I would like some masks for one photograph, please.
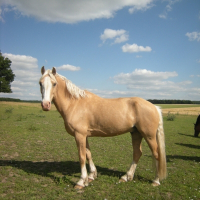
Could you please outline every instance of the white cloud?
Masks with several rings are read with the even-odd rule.
[[[200,32],[190,32],[192,33],[187,32],[186,35],[189,39],[191,41],[197,40],[199,43],[200,39]]]
[[[9,58],[12,62],[12,69],[31,69],[36,68],[38,67],[37,62],[38,62],[37,59],[30,56],[22,55],[16,55],[5,53],[4,52],[3,56]]]
[[[165,19],[167,18],[167,15],[165,14],[160,14],[159,17]]]
[[[38,83],[39,79],[41,76],[40,70],[38,67],[38,60],[35,58],[30,56],[22,55],[17,55],[6,53],[2,53],[3,56],[8,58],[12,61],[11,65],[11,69],[12,69],[15,76],[14,80],[11,84],[11,88],[13,92],[9,94],[5,93],[0,93],[1,98],[2,97],[8,97],[24,99],[32,99],[32,97],[30,97],[30,93],[35,94],[38,98],[39,100],[40,95]]]
[[[200,94],[196,95],[193,95],[197,89],[191,87],[192,82],[190,81],[175,82],[168,79],[177,77],[179,75],[175,72],[156,72],[144,69],[137,69],[130,73],[122,73],[113,77],[114,83],[122,85],[126,85],[127,91],[123,91],[125,95],[122,96],[137,96],[142,97],[146,99],[154,98],[159,99],[171,99],[169,98],[178,99],[190,99],[197,100],[200,96]]]
[[[147,11],[146,10],[151,8],[155,5],[153,5],[151,0],[147,0],[149,1],[142,1],[144,2],[140,1],[135,1],[136,5],[135,3],[135,6],[134,6],[129,9],[129,13],[131,14],[139,10],[143,11]]]
[[[56,67],[57,70],[65,70],[74,71],[78,71],[82,68],[74,66],[67,64],[68,65],[63,65],[59,67]]]
[[[158,85],[156,83],[156,81],[159,81],[170,78],[171,77],[175,77],[179,75],[175,72],[154,72],[149,70],[143,69],[135,69],[133,72],[129,73],[122,73],[118,75],[117,74],[114,78],[115,83],[119,84],[132,85],[137,84],[143,85],[141,84],[146,83],[146,80],[154,82],[154,85]]]
[[[40,1],[32,0],[8,0],[4,1],[1,1],[0,4],[4,10],[8,9],[8,8],[19,12],[21,15],[35,18],[42,21],[55,22],[69,23],[73,23],[103,18],[110,18],[114,16],[115,12],[125,7],[130,7],[129,12],[132,13],[137,10],[145,10],[151,7],[153,0],[106,0],[97,1],[91,0],[60,0],[54,1],[56,0],[44,0]]]
[[[114,90],[110,91],[106,90],[88,89],[89,91],[94,92],[94,93],[103,97],[111,98],[116,97],[138,96],[147,99],[153,98],[162,99],[168,99],[172,98],[181,99],[181,95],[182,95],[182,99],[187,99],[185,96],[185,93],[192,92],[191,88],[187,87],[190,86],[192,82],[190,81],[185,81],[176,83],[168,79],[176,77],[179,75],[175,72],[156,72],[144,69],[137,69],[130,73],[122,73],[110,78],[115,81],[113,82],[120,85],[125,85],[127,89],[128,90]],[[188,98],[189,99],[191,99],[191,97]],[[196,98],[198,97],[194,97],[194,99]]]
[[[0,21],[3,22],[4,22],[2,15],[2,10],[0,6]]]
[[[15,79],[16,80],[22,80],[26,82],[27,81],[34,81],[38,80],[38,78],[37,76],[39,75],[38,68],[38,61],[37,59],[30,56],[22,55],[17,55],[5,53],[3,53],[3,56],[8,58],[12,61],[11,66],[11,68],[16,76]]]
[[[137,69],[131,73],[122,73],[113,77],[114,83],[119,84],[126,85],[127,89],[131,90],[137,93],[140,93],[140,91],[144,92],[147,94],[152,93],[156,96],[157,93],[157,96],[171,96],[176,93],[178,92],[182,92],[186,91],[186,86],[190,85],[192,83],[191,81],[187,81],[176,83],[167,79],[178,76],[179,75],[175,72],[154,72],[149,70],[143,69]]]
[[[172,11],[172,6],[176,3],[181,1],[182,0],[165,0],[165,3],[167,1],[168,3],[165,8],[165,9],[162,14],[159,15],[159,17],[163,19],[167,19],[168,15],[168,13]]]
[[[115,40],[114,43],[121,43],[127,41],[129,39],[129,35],[128,35],[127,31],[126,31],[122,29],[118,30],[109,29],[105,29],[103,35],[102,33],[100,37],[103,42],[103,43],[108,39],[113,39]]]
[[[151,47],[147,46],[146,47],[140,46],[139,46],[136,44],[131,44],[133,45],[127,44],[126,44],[122,46],[122,51],[125,52],[133,53],[140,52],[151,52],[152,51]]]
[[[123,34],[122,36],[121,34],[119,38],[118,36],[115,40],[115,43],[121,43],[127,41],[129,39],[129,35],[127,34]]]
[[[143,69],[136,69],[130,73],[121,73],[111,78],[115,84],[122,86],[115,86],[123,90],[114,89],[116,90],[109,90],[90,89],[86,89],[100,96],[105,98],[128,97],[132,97],[137,96],[141,97],[145,99],[181,99],[198,100],[200,97],[200,93],[196,94],[200,89],[192,87],[192,82],[188,81],[176,82],[174,81],[178,76],[177,72],[174,71],[170,72],[157,72],[149,70]],[[127,88],[122,89],[123,85]]]

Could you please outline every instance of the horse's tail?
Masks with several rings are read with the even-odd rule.
[[[158,147],[158,156],[159,154],[158,163],[158,176],[160,180],[162,180],[166,178],[167,176],[167,167],[166,160],[165,143],[165,137],[164,133],[163,122],[162,113],[160,108],[156,106],[156,108],[159,114],[159,123],[157,131],[157,138],[156,136]]]

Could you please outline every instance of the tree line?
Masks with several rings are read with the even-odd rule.
[[[186,100],[182,100],[170,99],[172,100],[168,99],[161,100],[157,99],[149,99],[148,101],[154,104],[200,104],[200,101],[196,101]]]

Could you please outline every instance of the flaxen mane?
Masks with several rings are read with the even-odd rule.
[[[66,82],[67,89],[70,94],[72,97],[73,98],[79,99],[81,96],[81,98],[85,98],[87,96],[85,92],[85,90],[82,90],[75,85],[69,80],[65,77],[57,73],[56,74],[54,77],[53,73],[52,75],[52,70],[46,70],[42,77],[48,74],[52,80],[53,79],[57,84],[57,81],[55,77],[55,76],[56,76],[60,77],[62,79]]]

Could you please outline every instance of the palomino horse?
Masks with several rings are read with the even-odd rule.
[[[86,186],[97,177],[97,171],[93,162],[87,138],[95,136],[106,137],[115,136],[129,132],[131,132],[133,149],[133,161],[127,173],[121,177],[120,182],[132,181],[137,164],[142,154],[141,143],[143,137],[145,139],[153,155],[153,160],[156,171],[156,175],[152,184],[155,186],[160,185],[160,180],[166,178],[166,160],[164,135],[162,115],[160,109],[149,102],[143,99],[137,97],[129,98],[105,99],[98,96],[88,91],[82,90],[77,87],[64,77],[56,73],[56,69],[48,70],[46,72],[44,66],[41,69],[42,76],[39,82],[42,96],[42,101],[41,106],[44,111],[49,111],[51,108],[51,100],[54,103],[64,120],[66,130],[70,135],[74,136],[77,144],[81,169],[81,176],[75,187],[77,189],[81,189]],[[86,159],[88,160],[90,170],[89,177],[86,168]]]

